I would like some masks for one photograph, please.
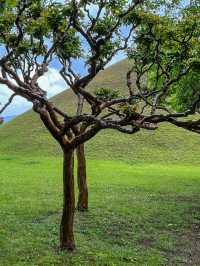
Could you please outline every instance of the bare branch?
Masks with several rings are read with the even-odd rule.
[[[17,96],[17,94],[15,93],[11,95],[8,101],[0,110],[0,114],[4,112],[4,111],[12,102],[15,96]]]

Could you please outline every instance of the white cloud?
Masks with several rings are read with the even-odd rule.
[[[39,79],[39,84],[43,90],[47,91],[47,94],[48,98],[53,96],[57,94],[66,89],[66,85],[59,73],[57,69],[51,68],[44,76]],[[15,116],[20,114],[26,111],[32,107],[32,104],[26,100],[19,96],[15,97],[11,105],[9,105],[7,109],[3,112],[2,116]],[[0,104],[1,102],[0,108],[7,102],[12,93],[6,86],[0,84]]]
[[[48,98],[53,96],[59,93],[67,88],[66,85],[66,84],[62,78],[61,77],[58,70],[51,68],[46,74],[39,79],[39,84],[43,90],[47,91],[47,94]]]

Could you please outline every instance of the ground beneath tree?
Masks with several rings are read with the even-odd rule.
[[[0,159],[0,262],[0,266],[45,266],[63,266],[67,265],[74,266],[190,266],[200,266],[200,168],[192,165],[159,165],[139,164],[131,165],[119,161],[93,160],[88,160],[89,193],[90,209],[88,213],[75,213],[75,233],[77,248],[73,254],[58,252],[59,242],[59,225],[61,217],[62,201],[62,194],[61,159],[52,157],[46,158],[6,157],[6,160]]]

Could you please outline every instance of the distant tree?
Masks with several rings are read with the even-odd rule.
[[[161,101],[166,104],[170,88],[188,74],[190,69],[195,65],[194,57],[192,52],[178,61],[175,68],[171,69],[171,59],[162,55],[160,50],[166,42],[167,49],[163,48],[164,54],[171,47],[170,42],[177,42],[182,52],[185,48],[185,41],[189,44],[191,40],[195,39],[196,27],[190,38],[179,44],[182,35],[189,36],[185,27],[181,27],[182,19],[174,19],[175,30],[171,30],[172,24],[170,19],[150,14],[150,6],[145,6],[141,0],[129,1],[65,1],[65,5],[54,1],[23,1],[5,1],[1,6],[0,29],[0,39],[2,52],[0,60],[0,83],[6,85],[13,93],[5,107],[10,104],[16,95],[22,96],[33,104],[33,110],[38,113],[44,125],[61,147],[63,151],[63,186],[64,190],[63,211],[60,229],[60,249],[74,250],[75,246],[73,230],[75,203],[74,188],[73,159],[74,151],[78,149],[77,153],[84,160],[84,143],[93,137],[101,130],[110,128],[126,134],[134,134],[142,128],[149,130],[156,130],[158,122],[168,121],[179,126],[187,127],[191,122],[186,121],[187,126],[184,126],[174,118],[186,116],[193,111],[181,113],[168,112],[165,106],[161,106]],[[108,88],[97,89],[96,93],[89,92],[86,87],[90,82],[112,59],[119,52],[128,49],[129,57],[135,61],[135,65],[127,74],[127,92],[123,95],[119,95]],[[77,98],[77,102],[74,106],[74,115],[70,114],[58,107],[46,97],[48,88],[41,88],[38,82],[39,78],[48,72],[51,62],[55,60],[59,62],[61,75]],[[85,63],[85,74],[81,76],[75,71],[74,60]],[[137,76],[136,85],[132,82],[131,75],[134,70]],[[133,47],[129,47],[130,39],[137,35]],[[79,170],[84,172],[85,162],[80,161]],[[144,114],[144,110],[148,104],[152,108]],[[176,53],[172,53],[172,60],[177,59]],[[161,109],[168,113],[155,113]],[[85,102],[89,108],[82,109]],[[190,44],[189,51],[195,51]],[[155,1],[156,7],[159,2],[163,3],[163,1]],[[172,39],[176,33],[177,41]],[[146,82],[150,74],[152,78]],[[152,85],[155,80],[157,85]],[[84,187],[80,183],[78,187]],[[134,85],[137,89],[133,89]]]

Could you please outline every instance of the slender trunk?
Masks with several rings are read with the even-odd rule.
[[[88,192],[87,181],[86,162],[84,148],[84,144],[82,144],[77,147],[77,178],[79,193],[78,199],[77,208],[79,211],[87,211],[88,209]]]
[[[74,218],[75,204],[74,182],[74,175],[73,171],[74,169],[73,156],[73,151],[71,150],[67,150],[69,151],[64,151],[63,170],[63,188],[64,193],[63,198],[63,211],[61,223],[60,228],[60,246],[61,250],[67,250],[72,251],[75,249],[75,245],[73,229]]]

